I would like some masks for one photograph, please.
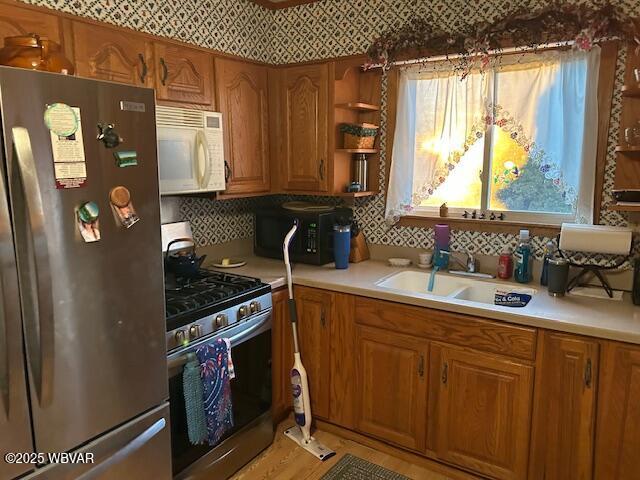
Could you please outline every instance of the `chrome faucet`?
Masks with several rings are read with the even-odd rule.
[[[470,251],[466,252],[467,257],[466,264],[464,263],[452,253],[444,250],[440,253],[447,255],[451,261],[452,260],[460,266],[462,267],[464,272],[471,273],[477,273],[478,263],[474,255]]]

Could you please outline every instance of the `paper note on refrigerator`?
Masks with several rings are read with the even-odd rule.
[[[78,121],[78,128],[72,135],[66,136],[61,136],[56,134],[52,131],[50,132],[53,156],[56,188],[60,189],[75,188],[81,187],[85,185],[87,180],[86,163],[82,131],[80,109],[76,107],[72,107]]]

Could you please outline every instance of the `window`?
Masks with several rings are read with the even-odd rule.
[[[451,70],[450,64],[443,64],[434,68],[409,67],[401,71],[386,216],[391,224],[405,214],[435,216],[441,204],[446,203],[453,214],[474,210],[505,214],[505,220],[549,224],[578,221],[590,223],[592,218],[598,124],[597,119],[597,86],[599,63],[599,48],[590,52],[556,51],[505,56],[499,67],[480,73],[473,73],[461,80]]]

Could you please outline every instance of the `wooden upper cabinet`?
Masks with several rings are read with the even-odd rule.
[[[328,115],[329,111],[328,96],[328,64],[314,64],[285,68],[282,73],[281,110],[282,121],[281,136],[283,188],[287,190],[315,192],[326,192],[328,188],[329,165],[328,158]]]
[[[428,344],[426,340],[385,330],[360,325],[356,325],[357,350],[356,371],[358,400],[356,406],[358,414],[357,427],[360,431],[407,448],[418,451],[424,450],[426,427],[427,378]]]
[[[215,66],[219,108],[223,115],[225,144],[225,157],[227,164],[227,183],[225,193],[230,194],[260,193],[268,191],[270,186],[269,163],[269,122],[268,99],[268,76],[266,67],[244,62],[216,58]]]
[[[156,100],[172,103],[184,104],[205,109],[213,109],[213,56],[206,52],[199,50],[172,44],[160,42],[154,42],[155,71],[156,85]]]
[[[295,287],[295,295],[297,307],[299,343],[302,361],[308,374],[312,416],[329,419],[330,385],[331,380],[329,362],[331,347],[331,322],[333,314],[333,296],[331,292],[304,287]]]
[[[529,478],[543,480],[584,480],[592,478],[599,345],[597,341],[551,332],[544,332],[542,340],[541,361],[536,377],[532,441]]]
[[[454,347],[432,344],[430,360],[429,417],[429,440],[439,459],[497,479],[522,479],[527,477],[533,380],[533,367],[517,363],[504,358]]]
[[[59,44],[63,44],[63,38],[61,30],[61,21],[60,17],[26,8],[22,8],[18,6],[8,5],[3,3],[0,12],[0,40],[10,36],[18,36],[33,33],[41,36],[45,36]]]
[[[595,480],[625,480],[638,479],[640,474],[640,347],[608,341],[604,345],[601,363],[600,386],[598,396],[598,414],[596,432]]]
[[[153,87],[151,50],[149,42],[142,36],[112,28],[98,26],[81,22],[73,22],[73,42],[77,76],[92,78],[149,87]]]

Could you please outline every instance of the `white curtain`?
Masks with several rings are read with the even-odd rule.
[[[495,76],[493,107],[494,123],[516,136],[515,140],[529,152],[529,168],[536,167],[548,179],[552,180],[565,199],[565,203],[575,209],[577,222],[592,223],[598,124],[597,94],[600,58],[600,48],[596,46],[590,52],[572,51],[551,51],[540,53],[532,53],[503,63]]]
[[[495,125],[507,131],[529,154],[529,165],[534,165],[557,186],[568,204],[575,208],[578,221],[590,222],[592,217],[597,134],[597,88],[600,52],[599,46],[588,52],[569,51],[565,52],[554,51],[504,56],[498,67],[486,70],[484,74],[472,73],[462,81],[451,72],[422,73],[416,66],[401,70],[397,114],[385,218],[390,225],[417,207],[446,179],[448,172],[455,168],[461,155],[476,141],[482,141],[485,128]]]
[[[421,72],[419,67],[409,67],[400,72],[397,113],[385,217],[389,223],[394,223],[428,198],[454,167],[464,153],[477,139],[474,135],[474,124],[481,120],[488,92],[489,77],[474,72],[462,80],[451,71]]]

